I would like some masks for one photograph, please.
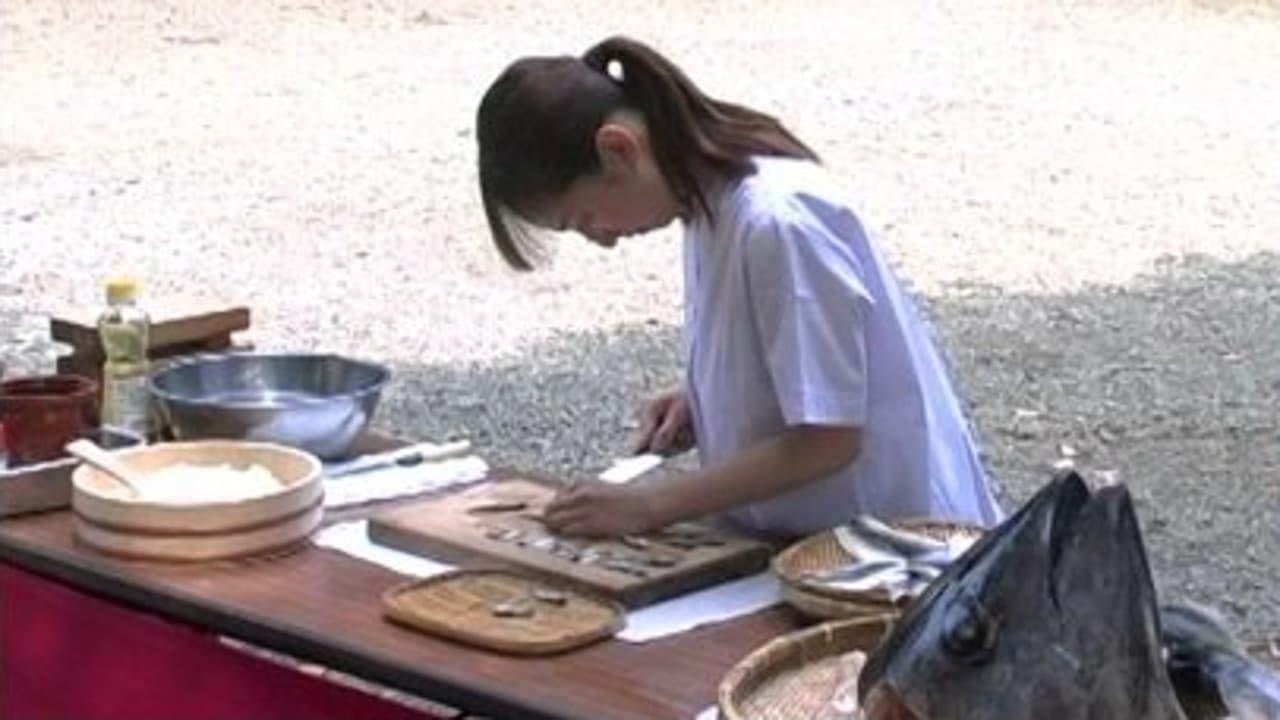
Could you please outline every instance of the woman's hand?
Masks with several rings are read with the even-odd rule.
[[[597,537],[615,537],[646,532],[657,528],[647,491],[643,487],[632,484],[617,485],[599,482],[583,482],[560,492],[546,507],[543,518],[549,529],[557,533]]]
[[[681,453],[692,448],[696,443],[687,394],[681,385],[658,394],[647,401],[642,412],[640,432],[634,447],[635,453],[650,452],[666,455]]]

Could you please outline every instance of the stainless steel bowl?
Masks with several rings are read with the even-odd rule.
[[[161,417],[178,440],[222,438],[275,442],[310,452],[326,460],[346,456],[373,418],[382,390],[392,374],[385,366],[333,355],[236,353],[221,355],[207,355],[177,362],[152,372],[147,384]]]

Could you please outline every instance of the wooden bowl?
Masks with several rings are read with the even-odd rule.
[[[98,384],[89,378],[67,374],[18,378],[0,382],[0,434],[8,456],[7,463],[14,466],[44,462],[65,457],[64,446],[99,425],[97,404]]]
[[[856,650],[870,655],[890,632],[894,620],[890,615],[829,622],[777,637],[750,653],[725,675],[718,688],[718,707],[722,720],[788,720],[792,718],[818,717],[835,691],[841,674],[861,669],[839,666],[841,657]]]
[[[77,515],[73,517],[73,528],[79,541],[101,552],[131,559],[161,561],[206,561],[249,557],[292,547],[310,535],[321,522],[323,515],[323,507],[318,503],[301,513],[282,520],[255,528],[207,535],[185,534],[143,534],[106,528],[87,521]]]
[[[90,466],[82,465],[73,472],[72,506],[77,537],[84,543],[101,551],[137,558],[168,560],[203,560],[250,555],[287,546],[307,537],[322,520],[321,462],[311,454],[281,445],[235,441],[201,441],[152,445],[118,451],[117,457],[131,468],[145,473],[176,465],[228,465],[240,470],[257,464],[269,471],[280,484],[279,491],[252,498],[184,504],[169,504],[131,497],[120,485]]]

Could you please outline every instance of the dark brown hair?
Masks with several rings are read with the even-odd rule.
[[[752,155],[785,156],[817,160],[817,155],[768,114],[706,96],[668,59],[642,43],[623,37],[611,37],[589,49],[581,59],[569,56],[524,58],[510,65],[486,92],[476,113],[480,187],[487,219],[497,248],[512,268],[531,270],[531,258],[541,254],[526,230],[511,223],[511,214],[560,195],[575,179],[601,170],[595,143],[596,132],[614,111],[633,110],[645,120],[655,161],[676,198],[697,212],[713,216],[702,187],[711,178],[737,179],[753,172]]]

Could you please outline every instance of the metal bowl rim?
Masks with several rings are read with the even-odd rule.
[[[332,353],[311,353],[277,352],[273,353],[206,353],[173,361],[147,375],[147,388],[152,395],[164,401],[209,408],[262,409],[278,409],[293,406],[319,406],[337,401],[362,399],[380,392],[390,380],[391,372],[389,367],[383,364]],[[158,379],[168,374],[193,365],[212,364],[242,358],[273,360],[278,359],[331,359],[372,370],[377,377],[374,382],[356,391],[310,398],[293,398],[287,404],[267,402],[214,400],[177,394],[161,389],[157,383]]]

